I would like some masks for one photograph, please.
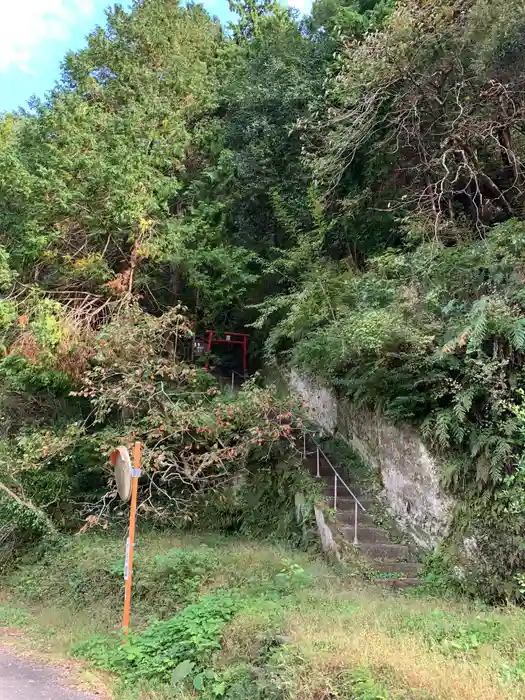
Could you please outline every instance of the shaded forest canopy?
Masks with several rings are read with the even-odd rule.
[[[180,5],[170,0],[137,0],[129,13],[116,5],[82,50],[65,56],[61,80],[47,97],[0,119],[0,259],[1,409],[5,417],[1,468],[7,482],[55,517],[67,520],[64,503],[81,503],[83,516],[105,492],[105,476],[97,472],[96,462],[116,437],[156,438],[150,466],[169,480],[176,450],[188,450],[179,476],[221,466],[210,481],[225,475],[223,450],[245,467],[261,458],[258,440],[289,444],[274,416],[287,413],[266,390],[249,387],[240,400],[215,395],[208,378],[180,358],[185,342],[196,329],[251,331],[253,367],[273,361],[294,366],[326,382],[354,402],[382,409],[392,421],[413,422],[444,462],[443,482],[459,503],[446,558],[457,557],[464,537],[475,538],[478,554],[471,576],[493,597],[522,596],[525,559],[521,536],[525,523],[524,402],[525,304],[525,17],[519,0],[316,0],[308,18],[269,0],[230,3],[239,20],[226,29],[199,4]],[[152,477],[160,503],[151,495],[151,514],[165,519],[181,502]],[[161,437],[168,430],[189,437],[176,444]]]

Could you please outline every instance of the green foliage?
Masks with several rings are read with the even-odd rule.
[[[117,444],[141,440],[145,446],[141,500],[144,517],[186,525],[201,523],[224,529],[283,533],[293,529],[292,491],[305,480],[298,470],[284,474],[281,465],[295,463],[294,428],[282,419],[289,408],[252,383],[236,396],[222,394],[210,377],[187,363],[196,326],[238,330],[256,315],[245,300],[260,301],[267,289],[266,264],[277,257],[275,247],[291,248],[277,202],[293,222],[307,200],[308,167],[301,158],[302,146],[296,122],[320,89],[327,53],[279,3],[236,3],[238,18],[228,33],[200,6],[156,0],[108,10],[106,24],[92,32],[85,47],[66,56],[60,81],[46,98],[35,101],[30,110],[0,120],[0,287],[18,283],[0,306],[2,412],[9,421],[5,470],[63,526],[77,528],[87,516],[93,525],[119,515],[112,496],[108,452]]]
[[[155,599],[155,607],[158,612],[162,612],[165,606],[176,604],[191,600],[200,589],[210,583],[216,574],[219,564],[212,550],[204,547],[200,549],[171,549],[164,554],[157,555],[148,567],[141,567],[139,562],[139,570],[143,573],[137,582],[136,591],[137,596],[148,600]]]
[[[4,247],[0,246],[0,289],[4,290],[11,285],[14,280],[15,276],[15,272],[10,268],[10,258],[8,253]]]
[[[210,63],[222,41],[219,29],[201,7],[182,8],[178,4],[162,2],[139,5],[129,14],[118,8],[108,13],[108,28],[100,28],[91,35],[88,47],[66,57],[62,82],[47,100],[35,105],[35,116],[25,116],[18,121],[13,140],[14,153],[8,150],[4,157],[14,161],[9,170],[15,177],[0,186],[0,193],[10,204],[3,214],[2,225],[13,261],[28,275],[27,265],[34,265],[39,258],[47,264],[39,283],[53,287],[68,284],[91,290],[100,289],[100,283],[115,276],[123,254],[128,262],[134,248],[142,257],[155,256],[158,234],[171,200],[179,190],[185,150],[188,140],[188,123],[214,104],[215,69]]]
[[[2,472],[65,527],[77,527],[88,515],[96,525],[119,515],[108,489],[107,453],[118,443],[144,442],[144,476],[141,482],[142,515],[160,523],[198,524],[251,533],[290,532],[301,542],[305,532],[291,526],[291,494],[304,484],[294,444],[297,430],[286,417],[293,405],[251,382],[234,396],[220,392],[210,377],[189,363],[194,335],[207,329],[250,332],[250,368],[269,358],[317,376],[354,403],[382,410],[389,420],[412,423],[444,461],[442,483],[460,502],[462,513],[453,527],[455,544],[474,530],[483,561],[493,561],[499,546],[506,553],[483,573],[492,597],[513,597],[522,568],[519,539],[509,518],[521,497],[517,468],[523,446],[517,389],[523,384],[525,347],[523,183],[525,179],[523,20],[519,0],[470,0],[465,3],[376,0],[317,0],[308,19],[270,0],[231,2],[237,17],[227,31],[199,5],[153,0],[108,10],[106,24],[93,31],[83,49],[67,55],[55,90],[25,111],[0,117],[0,346],[0,412],[5,423]],[[491,527],[499,533],[491,542],[484,534]]]
[[[393,250],[369,260],[369,269],[362,273],[339,266],[321,266],[314,261],[300,288],[282,301],[279,311],[282,318],[271,330],[267,345],[268,355],[283,357],[310,376],[320,377],[355,404],[381,408],[390,420],[414,422],[429,445],[446,459],[441,482],[465,504],[471,515],[456,524],[458,542],[466,532],[465,526],[499,533],[498,545],[490,546],[488,534],[482,537],[484,551],[500,574],[488,578],[488,568],[478,578],[489,595],[509,595],[504,569],[518,573],[522,564],[513,524],[501,518],[501,490],[506,495],[505,481],[514,473],[521,451],[520,422],[515,409],[515,388],[524,381],[522,338],[525,309],[521,295],[521,268],[525,241],[523,222],[512,220],[494,227],[483,240],[462,242],[448,247],[425,243],[399,251]],[[509,554],[503,566],[496,561],[499,546]]]
[[[429,648],[437,649],[445,656],[460,656],[474,652],[483,645],[487,645],[496,642],[501,638],[502,630],[498,620],[490,617],[481,615],[467,624],[455,615],[437,609],[426,619],[416,614],[405,616],[401,624],[406,632],[415,631],[422,633],[425,642]]]
[[[139,692],[146,698],[257,700],[298,700],[330,694],[348,700],[410,700],[489,697],[518,698],[523,696],[523,649],[525,637],[524,611],[511,605],[494,609],[476,602],[457,601],[419,593],[417,598],[390,593],[373,585],[356,585],[355,572],[335,571],[326,563],[276,544],[213,536],[180,536],[173,532],[148,532],[141,525],[134,589],[148,580],[149,595],[134,595],[131,639],[125,647],[120,636],[122,576],[123,533],[71,537],[55,555],[23,566],[20,572],[2,578],[4,596],[0,611],[0,625],[21,627],[34,649],[65,648],[74,640],[76,654],[90,658],[99,667],[113,670],[115,695],[124,697]],[[154,579],[151,574],[165,572],[165,557],[182,568],[175,588],[174,573]],[[193,567],[202,573],[201,588],[196,592],[193,588]],[[157,605],[160,599],[167,603],[160,611]],[[189,591],[186,599],[180,598],[183,590]]]
[[[118,671],[127,681],[132,682],[138,679],[155,679],[167,681],[171,678],[174,684],[180,683],[190,675],[195,675],[193,682],[195,689],[200,690],[206,677],[203,671],[213,652],[220,648],[221,633],[226,622],[232,618],[239,603],[231,594],[219,590],[184,608],[173,618],[153,623],[141,633],[131,636],[125,646],[111,644],[105,639],[95,638],[77,646],[75,652],[88,658],[98,667],[113,671]]]
[[[0,376],[5,383],[14,391],[35,393],[47,391],[55,395],[67,396],[72,387],[69,377],[65,373],[36,366],[27,359],[23,357],[11,355],[6,357],[0,361]]]
[[[345,688],[346,696],[349,700],[390,700],[391,696],[385,685],[375,680],[369,669],[364,668],[354,670],[350,673],[344,683],[349,689]]]
[[[254,380],[246,383],[238,393],[220,390],[211,376],[182,360],[193,343],[190,322],[179,305],[156,318],[133,304],[118,305],[116,314],[97,331],[89,328],[74,344],[79,361],[68,365],[60,350],[52,352],[55,328],[63,338],[72,337],[68,320],[58,312],[49,326],[54,332],[37,340],[32,317],[11,327],[13,352],[0,361],[0,373],[4,378],[5,413],[10,415],[15,404],[23,415],[15,430],[6,434],[1,470],[15,480],[18,488],[66,529],[102,525],[123,515],[115,499],[113,471],[108,456],[117,444],[132,445],[138,438],[144,446],[140,489],[141,517],[163,524],[172,523],[182,528],[197,525],[222,529],[307,539],[307,527],[295,522],[294,495],[308,481],[300,469],[284,469],[299,462],[295,442],[299,432],[295,417],[295,403],[277,395],[273,388],[259,388]],[[57,415],[57,399],[64,401],[65,409]],[[47,413],[47,401],[55,401],[55,411]],[[31,356],[21,355],[28,347],[37,348]],[[35,345],[21,343],[30,333]]]
[[[366,34],[378,29],[393,10],[395,5],[395,0],[315,0],[312,9],[312,25],[317,29],[321,28],[335,35],[339,34],[345,37],[361,38]]]
[[[0,573],[4,572],[19,557],[32,549],[38,548],[42,545],[50,545],[52,538],[52,534],[49,528],[49,522],[39,513],[32,510],[15,500],[0,489]]]
[[[400,418],[408,418],[417,406],[417,396],[436,384],[435,402],[443,407],[443,394],[437,394],[437,387],[448,374],[451,378],[449,387],[440,388],[447,395],[456,418],[462,422],[465,415],[480,405],[473,386],[463,386],[457,374],[462,368],[468,382],[479,382],[481,395],[488,393],[487,381],[499,383],[501,372],[516,371],[520,366],[508,367],[506,348],[519,351],[515,346],[519,339],[521,319],[516,300],[520,285],[514,269],[522,257],[504,244],[509,225],[492,230],[489,239],[478,243],[436,250],[425,243],[413,252],[391,252],[373,259],[368,272],[360,274],[340,268],[319,271],[325,276],[321,280],[314,269],[304,288],[290,299],[293,308],[271,333],[269,351],[294,341],[293,360],[307,369],[347,388],[348,393],[360,396],[365,390],[370,397],[375,388],[387,412],[397,411]],[[484,287],[482,277],[489,275],[493,265],[499,269],[500,280],[490,304],[481,301]],[[405,391],[415,397],[404,410],[399,401]],[[424,401],[419,412],[424,418],[428,412],[428,402]],[[514,230],[523,236],[522,225],[514,221]],[[426,277],[418,276],[425,269]]]

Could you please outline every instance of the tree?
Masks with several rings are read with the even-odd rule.
[[[395,0],[315,0],[312,7],[312,14],[310,25],[314,30],[323,30],[333,36],[341,35],[347,37],[362,38],[365,34],[381,27],[386,18],[390,15],[395,5]]]
[[[233,36],[237,42],[241,42],[252,39],[258,36],[261,28],[268,17],[278,17],[282,18],[286,17],[286,11],[279,3],[274,0],[229,0],[229,4],[230,10],[238,15],[238,20],[230,25]]]
[[[11,159],[10,176],[0,184],[0,197],[9,204],[2,212],[2,231],[23,278],[36,280],[48,287],[124,293],[134,289],[138,261],[167,254],[166,223],[176,204],[190,138],[188,126],[215,103],[216,81],[214,59],[223,39],[221,28],[198,6],[185,9],[172,2],[139,3],[129,15],[117,6],[108,16],[107,29],[100,28],[89,38],[88,47],[66,58],[62,80],[47,99],[35,104],[35,115],[28,114],[21,120],[12,149],[3,157]]]
[[[519,14],[513,15],[510,6],[480,2],[457,3],[453,8],[444,2],[423,7],[415,2],[399,8],[390,27],[380,33],[369,36],[359,44],[349,42],[342,52],[339,74],[332,83],[332,106],[325,124],[325,149],[317,164],[317,175],[325,180],[328,190],[341,202],[346,192],[353,196],[350,184],[356,171],[365,172],[359,188],[373,191],[377,207],[405,212],[415,207],[433,221],[436,233],[442,228],[453,236],[457,221],[465,217],[481,233],[484,226],[515,215],[521,207],[524,174],[515,144],[521,143],[525,103],[523,85],[519,70],[513,71],[508,64],[509,51],[516,60],[516,41],[522,26]]]

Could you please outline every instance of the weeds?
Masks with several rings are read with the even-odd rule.
[[[70,648],[99,668],[111,671],[119,681],[114,694],[120,700],[159,700],[317,700],[331,697],[343,700],[519,700],[525,696],[525,613],[518,609],[497,610],[474,604],[434,598],[391,595],[347,572],[329,567],[309,556],[271,545],[221,537],[176,537],[151,533],[140,539],[135,579],[132,633],[129,643],[123,648],[120,638],[122,540],[110,536],[79,538],[38,565],[27,565],[5,581],[0,625],[26,628],[34,646]]]
[[[87,657],[99,668],[119,673],[126,681],[151,680],[179,682],[191,674],[199,677],[199,684],[203,683],[206,662],[214,651],[220,649],[221,631],[227,621],[233,617],[238,603],[234,596],[220,590],[215,593],[202,598],[199,602],[187,606],[171,619],[155,622],[142,632],[131,636],[126,645],[115,644],[115,640],[102,637],[96,637],[75,646],[74,651],[77,655]]]

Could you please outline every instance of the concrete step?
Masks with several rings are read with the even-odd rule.
[[[321,479],[328,481],[333,481],[334,473],[332,469],[324,465],[321,465],[319,471],[319,475]],[[309,464],[309,468],[312,474],[317,477],[317,471],[316,464],[313,465]],[[345,482],[348,482],[349,477],[342,473],[338,471],[338,473]]]
[[[341,489],[338,493],[337,498],[337,510],[354,510],[355,499],[346,492],[343,495],[342,491],[345,489]],[[361,498],[356,494],[359,501],[366,511],[372,510],[377,507],[376,503],[372,500],[365,497]],[[333,507],[334,499],[333,489],[329,491],[327,490],[322,492],[323,497],[326,501],[329,507]]]
[[[317,476],[317,460],[315,454],[308,456],[305,461],[305,465],[314,477],[323,484],[322,489],[323,494],[329,497],[333,500],[334,482],[335,475],[333,469],[327,464],[321,455],[319,465],[319,476]],[[359,493],[358,489],[353,488],[350,477],[342,472],[341,470],[337,469],[337,473],[350,488],[360,501],[367,500],[366,497]],[[339,480],[338,485],[338,500],[350,497],[343,484]]]
[[[354,502],[354,498],[342,487],[338,489],[337,498],[337,503],[342,505],[344,504],[348,504],[353,506]],[[331,503],[329,504],[333,506],[334,495],[334,491],[333,487],[326,487],[321,490],[322,497]],[[361,498],[356,494],[355,494],[359,501],[362,502]],[[363,498],[363,500],[367,500],[370,501],[370,499]]]
[[[422,571],[422,566],[420,563],[408,561],[403,562],[379,561],[374,561],[369,563],[375,571],[382,573],[397,573],[404,574],[408,577],[416,577]]]
[[[372,566],[374,566],[377,560],[390,562],[403,561],[408,561],[410,555],[408,547],[405,545],[393,544],[370,544],[364,543],[359,545],[360,551],[369,559]]]
[[[333,493],[334,487],[334,479],[328,480],[314,478],[316,483],[320,484],[322,491],[328,495]],[[360,499],[360,495],[364,498],[367,497],[360,493],[360,490],[356,487],[354,488],[352,484],[347,481],[345,482],[348,486],[356,496]],[[349,495],[341,481],[338,481],[338,495],[344,496]]]
[[[421,568],[419,564],[410,561],[410,552],[407,546],[390,542],[387,530],[376,525],[370,513],[377,509],[377,502],[361,493],[359,488],[354,489],[350,478],[337,471],[366,511],[358,510],[358,523],[357,532],[359,549],[368,561],[372,569],[381,573],[391,573],[393,578],[375,579],[379,585],[394,588],[404,588],[421,584],[418,575]],[[349,543],[354,543],[355,500],[339,480],[337,488],[337,523],[342,534]],[[334,472],[321,456],[319,463],[319,483],[322,495],[328,506],[334,507]],[[317,457],[312,453],[305,461],[305,465],[313,476],[317,478]]]
[[[324,464],[321,462],[319,470],[319,477],[317,474],[317,465],[315,461],[314,462],[308,461],[305,465],[311,474],[316,478],[323,480],[328,483],[333,482],[334,478],[334,471],[329,466]],[[340,478],[350,486],[351,476],[340,469],[336,470]]]
[[[380,528],[372,526],[358,526],[357,531],[359,545],[372,544],[391,544],[384,530]],[[354,537],[355,529],[353,525],[340,526],[340,530],[347,540],[352,543],[354,542]]]
[[[354,525],[355,519],[355,514],[354,505],[352,504],[349,508],[337,509],[336,516],[337,523],[343,525]],[[365,527],[378,527],[371,515],[358,509],[358,528],[362,526]]]

